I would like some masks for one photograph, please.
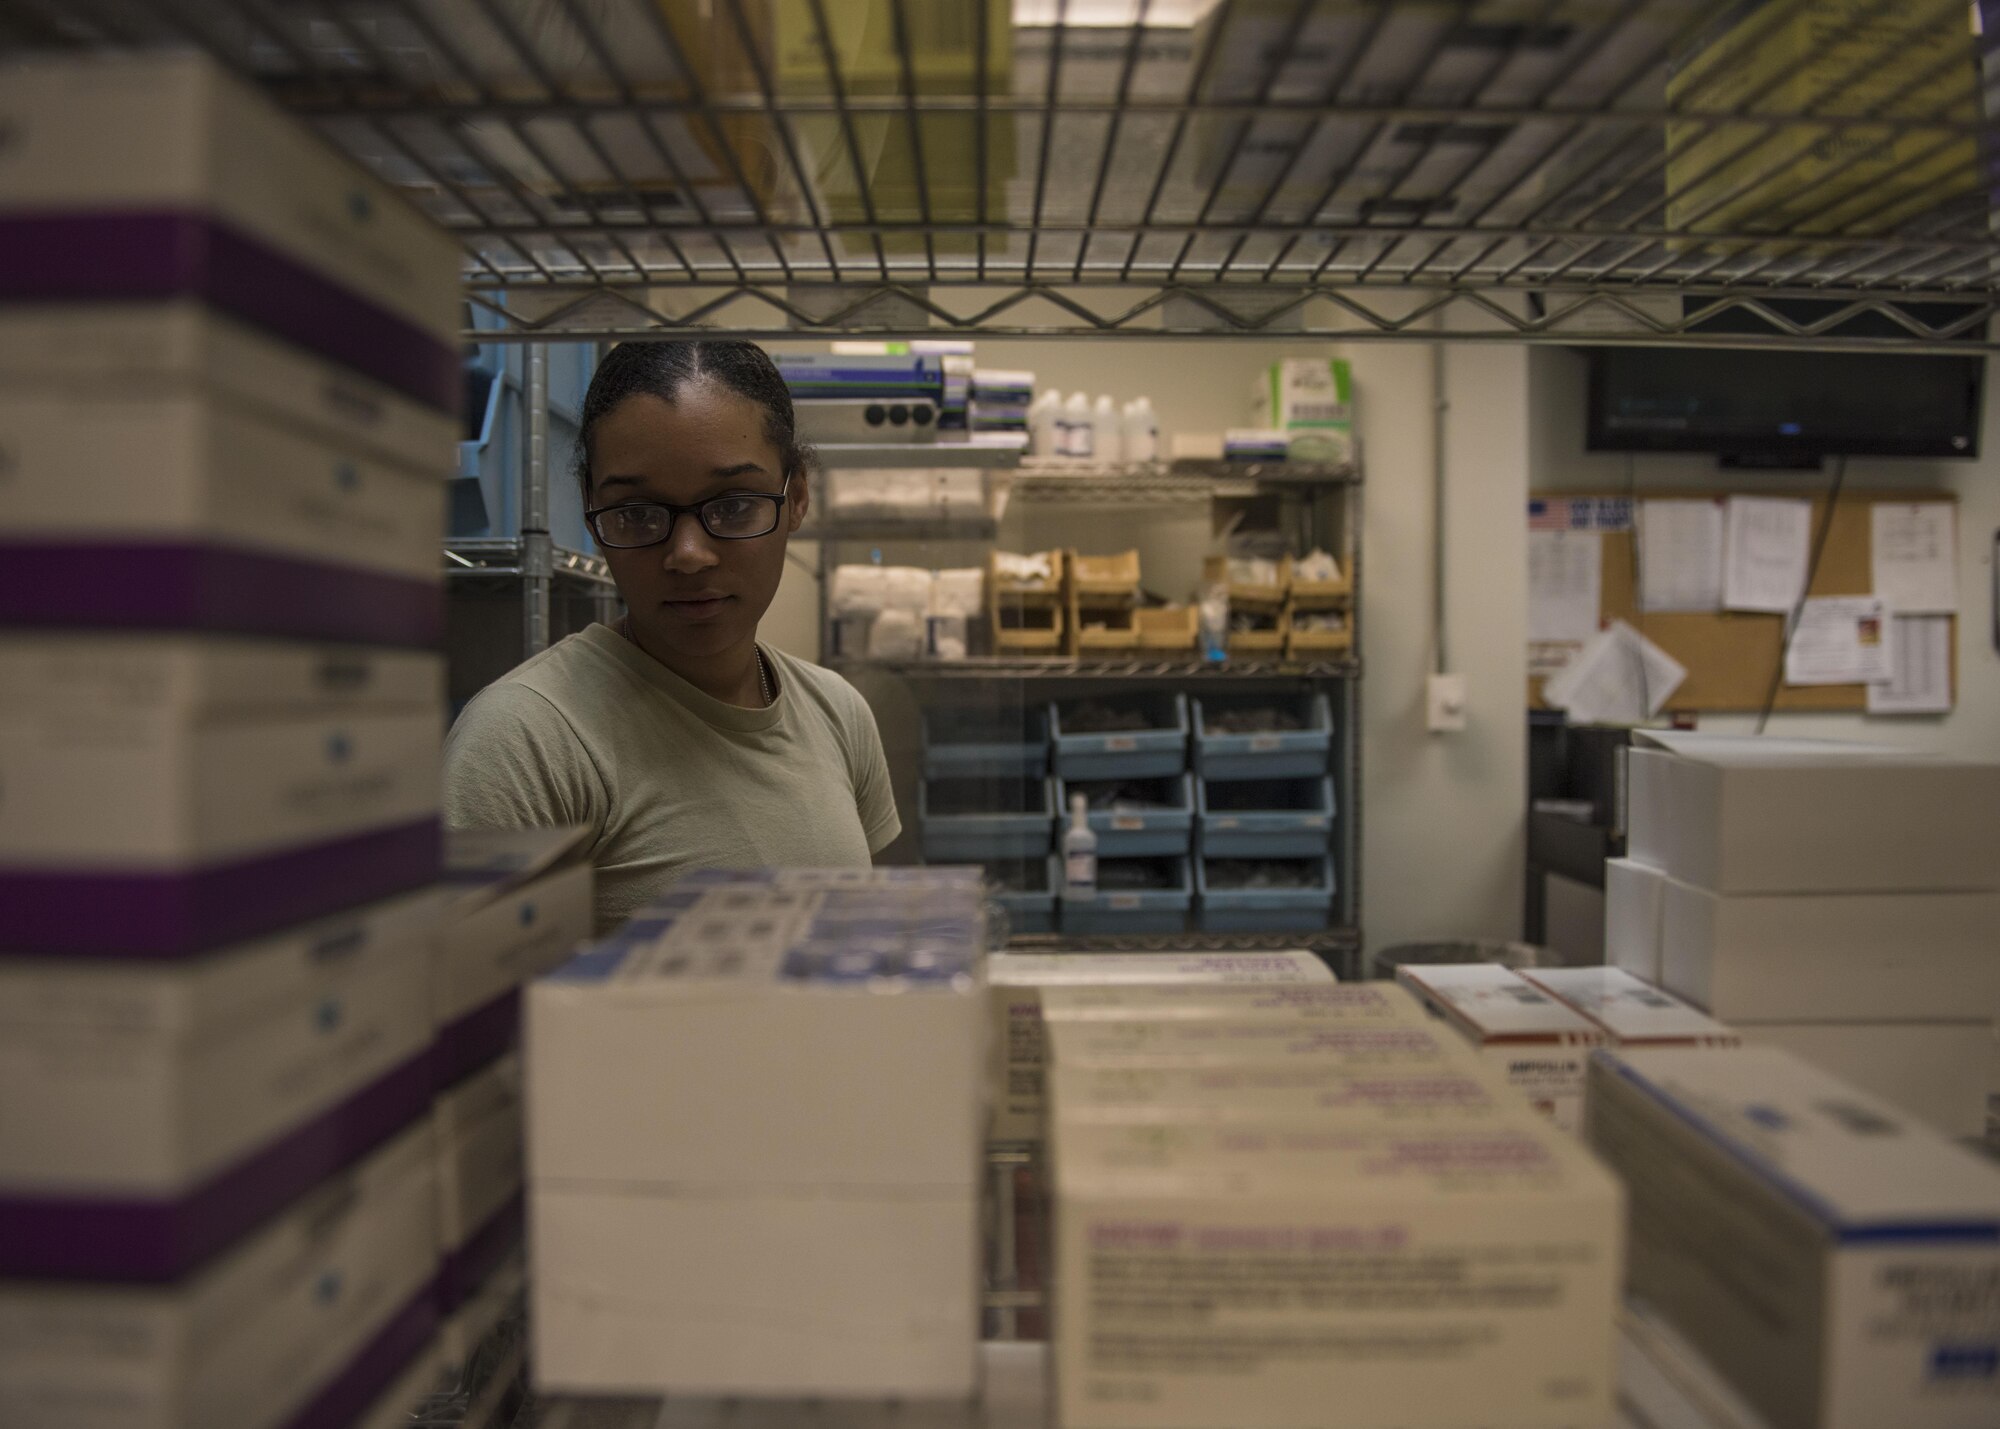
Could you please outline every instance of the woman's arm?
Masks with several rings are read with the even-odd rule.
[[[602,836],[610,802],[598,771],[568,720],[542,695],[520,683],[506,682],[487,687],[466,707],[447,737],[444,754],[444,816],[448,827],[545,827],[582,824]]]

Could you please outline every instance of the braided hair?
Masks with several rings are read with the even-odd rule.
[[[597,425],[628,397],[648,394],[672,402],[683,387],[694,381],[711,381],[763,408],[766,437],[780,453],[783,476],[803,475],[815,458],[811,447],[798,440],[793,402],[787,384],[769,355],[757,344],[740,340],[629,341],[614,347],[596,368],[584,401],[573,466],[587,508],[592,495],[591,450]]]

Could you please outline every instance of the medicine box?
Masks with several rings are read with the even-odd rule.
[[[1507,968],[1492,964],[1406,965],[1398,969],[1398,979],[1507,1076],[1507,1080],[1563,1128],[1574,1131],[1580,1123],[1584,1078],[1589,1050],[1609,1040],[1602,1028]]]
[[[1730,1028],[1646,982],[1618,969],[1605,967],[1525,969],[1521,976],[1602,1027],[1614,1047],[1675,1045],[1715,1047],[1739,1045],[1740,1037]]]
[[[988,961],[995,1055],[992,1139],[1003,1142],[1040,1140],[1042,1133],[1042,1082],[1045,1048],[1041,1010],[1043,989],[1056,987],[1332,983],[1333,975],[1321,958],[1302,950],[1249,953],[995,953]]]
[[[426,882],[435,877],[442,708],[438,657],[421,653],[208,638],[5,632],[0,637],[0,858],[0,935],[13,950],[97,952],[123,956],[174,955],[239,939]]]
[[[56,303],[0,305],[0,378],[15,396],[37,393],[82,397],[114,391],[127,396],[202,398],[293,430],[318,443],[443,481],[456,469],[461,432],[458,420],[368,377],[189,299],[151,303]]]
[[[591,934],[594,922],[593,871],[583,858],[588,831],[575,827],[552,829],[481,829],[449,831],[445,837],[444,878],[449,895],[432,993],[445,1056],[441,1074],[456,1078],[514,1043],[519,1023],[517,988],[566,960]],[[509,1008],[493,1007],[504,998]]]
[[[1580,1146],[1532,1117],[1407,1129],[1348,1121],[1330,1125],[1055,1125],[1056,1417],[1068,1429],[1175,1429],[1195,1423],[1314,1429],[1329,1423],[1331,1405],[1349,1429],[1401,1429],[1413,1425],[1595,1425],[1610,1422],[1624,1199],[1616,1183]]]
[[[8,1425],[76,1424],[87,1406],[92,1424],[146,1425],[150,1429],[262,1429],[291,1422],[384,1337],[424,1343],[436,1327],[432,1287],[437,1255],[434,1147],[427,1119],[390,1142],[345,1174],[329,1179],[179,1285],[148,1287],[44,1281],[0,1281],[0,1408]]]
[[[1656,1049],[1598,1054],[1593,1065],[1588,1140],[1627,1185],[1631,1204],[1630,1289],[1663,1314],[1776,1429],[1978,1429],[2000,1422],[2000,1380],[1991,1287],[2000,1275],[2000,1168],[1836,1077],[1775,1049]]]
[[[1361,1122],[1412,1128],[1530,1115],[1528,1107],[1469,1048],[1444,1042],[1435,1063],[1388,1073],[1335,1061],[1272,1066],[1184,1067],[1054,1067],[1049,1078],[1051,1122],[1184,1125],[1248,1122],[1306,1124]]]
[[[1990,1017],[1978,1020],[1891,1022],[1746,1021],[1734,1024],[1747,1045],[1782,1049],[1886,1102],[1952,1137],[1975,1138],[1985,1133],[1987,1095],[1992,1088],[1995,1053],[1994,1023]]]
[[[462,315],[460,246],[393,186],[373,175],[208,58],[185,53],[34,61],[8,66],[0,117],[12,139],[0,161],[0,220],[13,260],[8,267],[43,279],[28,296],[111,300],[193,293],[298,340],[310,341],[451,411],[457,395],[439,388],[439,357],[448,355],[454,368]]]
[[[1638,733],[1628,757],[1629,854],[1683,883],[1720,893],[1859,893],[1996,889],[2000,884],[2000,863],[1991,854],[2000,844],[2000,764],[1904,752],[1880,746],[1651,731]]]
[[[1859,894],[1720,895],[1673,880],[1663,884],[1663,986],[1729,1021],[1944,1020],[2000,1011],[2000,957],[1995,956],[1995,937],[2000,934],[2000,894],[1987,892]]]
[[[983,922],[976,870],[815,888],[804,882],[689,881],[641,912],[622,933],[532,985],[526,1039],[531,1281],[536,1372],[542,1387],[577,1392],[868,1396],[968,1395],[977,1370],[980,1175],[989,1010],[982,976]]]
[[[1387,1002],[1372,1010],[1357,1008],[1351,1019],[1302,1022],[1290,1018],[1056,1023],[1047,1027],[1050,1065],[1129,1067],[1219,1067],[1304,1064],[1330,1062],[1388,1072],[1436,1065],[1457,1034],[1410,1006],[1401,1008]]]
[[[1605,962],[1653,984],[1663,984],[1662,954],[1666,874],[1629,858],[1613,858],[1605,861]]]
[[[520,1196],[523,1183],[522,1065],[518,1053],[504,1056],[455,1085],[439,1091],[433,1107],[438,1155],[439,1223],[441,1247],[448,1252],[461,1248]]]

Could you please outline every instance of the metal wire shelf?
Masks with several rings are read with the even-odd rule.
[[[1993,41],[1967,24],[1963,0],[1776,0],[1751,8],[1725,0],[1436,0],[332,0],[0,0],[0,49],[205,47],[399,184],[465,241],[473,300],[502,317],[501,338],[719,331],[1306,335],[1938,349],[1981,342],[2000,295],[2000,244],[1985,167],[1996,135]]]

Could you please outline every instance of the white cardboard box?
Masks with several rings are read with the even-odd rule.
[[[144,1287],[51,1282],[0,1282],[0,1424],[73,1426],[77,1429],[270,1429],[304,1404],[416,1295],[428,1294],[437,1256],[434,1156],[430,1127],[425,1121],[394,1139],[354,1168],[320,1186],[181,1285]]]
[[[1102,986],[1274,984],[1331,982],[1334,976],[1321,959],[1305,950],[1251,953],[1032,954],[996,952],[988,961],[988,976],[995,1019],[994,1042],[996,1052],[993,1139],[1000,1142],[1037,1141],[1042,1136],[1042,1081],[1045,1053],[1041,1008],[1043,987]]]
[[[564,962],[590,936],[594,926],[593,869],[587,862],[571,862],[581,855],[587,832],[581,829],[537,830],[449,830],[445,842],[445,878],[456,894],[447,912],[434,991],[439,1026],[444,1026]]]
[[[441,481],[456,468],[461,422],[357,372],[290,345],[190,299],[155,303],[21,304],[0,308],[0,381],[13,393],[51,389],[80,395],[111,390],[134,396],[197,396],[239,407],[260,418],[290,427],[332,450],[349,450]]]
[[[1061,1022],[1143,1022],[1281,1019],[1298,1022],[1339,1021],[1376,1015],[1385,995],[1385,989],[1370,984],[1323,984],[1291,985],[1191,985],[1112,987],[1050,987],[1043,990],[1042,1011],[1045,1026]]]
[[[1726,1020],[1758,1021],[1954,1019],[1973,1011],[2000,1012],[2000,893],[1720,895],[1673,880],[1665,889],[1662,985]]]
[[[1290,1020],[1060,1023],[1048,1028],[1051,1066],[1155,1067],[1189,1066],[1216,1067],[1332,1062],[1374,1066],[1384,1070],[1434,1065],[1456,1034],[1434,1020],[1423,1020],[1397,1010],[1364,1021],[1297,1023]]]
[[[116,384],[94,389],[10,387],[0,402],[0,440],[12,457],[10,480],[0,486],[0,534],[16,542],[136,542],[216,545],[435,583],[445,519],[447,467],[437,462],[425,469],[384,461],[359,446],[329,441],[234,403],[217,402],[196,391],[138,391]]]
[[[1179,1429],[1190,1424],[1319,1429],[1336,1416],[1344,1429],[1604,1425],[1612,1415],[1614,1324],[1621,1274],[1622,1197],[1618,1186],[1576,1143],[1530,1116],[1496,1124],[1404,1129],[1354,1124],[1271,1126],[1056,1125],[1053,1149],[1057,1201],[1055,1354],[1057,1417],[1066,1429]]]
[[[523,1183],[523,1122],[520,1056],[513,1052],[438,1094],[433,1106],[437,1148],[441,1246],[448,1251],[458,1249],[521,1191]]]
[[[2000,1275],[2000,1169],[1899,1113],[1888,1104],[1773,1048],[1660,1049],[1600,1055],[1593,1067],[1589,1140],[1627,1184],[1631,1202],[1630,1282],[1778,1429],[1988,1429],[2000,1420],[1992,1287]]]
[[[117,867],[174,868],[253,855],[436,818],[440,801],[441,661],[432,654],[201,637],[10,634],[0,640],[0,775],[8,794],[0,806],[0,863],[30,868]]]
[[[1675,1045],[1719,1047],[1739,1045],[1740,1039],[1732,1029],[1626,972],[1606,966],[1524,970],[1520,975],[1601,1026],[1615,1047]]]
[[[1781,1048],[1953,1137],[1972,1138],[1985,1134],[1987,1096],[1991,1089],[1994,1048],[1994,1023],[1989,1019],[1978,1021],[1880,1022],[1742,1022],[1735,1024],[1747,1045]]]
[[[1724,894],[1992,890],[2000,885],[2000,763],[1980,763],[1868,745],[1647,731],[1639,733],[1628,756],[1629,855],[1685,883]]]
[[[1504,1073],[1508,1081],[1565,1130],[1575,1130],[1580,1123],[1583,1085],[1589,1051],[1609,1040],[1602,1028],[1512,971],[1495,964],[1406,965],[1398,969],[1398,980]]]
[[[283,933],[168,966],[53,959],[0,959],[0,1185],[49,1191],[171,1195],[199,1182],[423,1051],[432,1034],[426,971],[437,937],[442,898],[430,889],[296,927]]]
[[[1605,962],[1655,984],[1663,982],[1662,963],[1664,902],[1667,879],[1663,872],[1629,858],[1608,859],[1605,866]]]
[[[74,213],[162,210],[207,212],[415,324],[442,342],[456,344],[461,318],[460,245],[402,194],[204,56],[182,53],[33,61],[8,65],[0,80],[0,124],[12,137],[0,160],[0,218],[11,212]]]
[[[1189,1067],[1052,1067],[1049,1079],[1051,1123],[1080,1123],[1190,1125],[1217,1122],[1282,1122],[1293,1125],[1369,1122],[1415,1129],[1527,1115],[1530,1108],[1470,1049],[1446,1042],[1435,1062],[1391,1071],[1333,1061],[1271,1066]]]

